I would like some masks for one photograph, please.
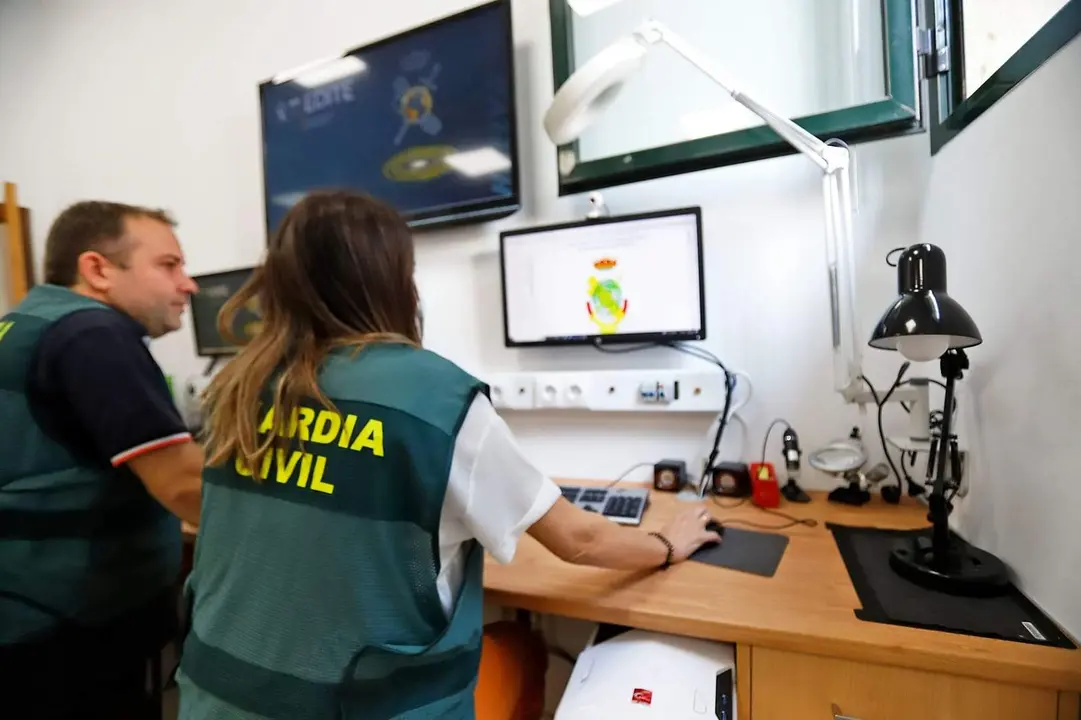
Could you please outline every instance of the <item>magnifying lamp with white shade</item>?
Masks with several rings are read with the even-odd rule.
[[[579,68],[558,90],[543,119],[544,130],[556,145],[564,145],[575,140],[606,111],[625,83],[639,72],[650,51],[658,45],[666,45],[713,81],[727,94],[759,117],[783,139],[817,165],[824,172],[823,189],[826,217],[826,240],[831,309],[831,326],[834,361],[835,389],[849,401],[855,401],[861,388],[860,338],[855,318],[855,281],[853,269],[852,214],[852,194],[849,176],[850,151],[839,141],[823,141],[790,120],[778,115],[741,91],[713,65],[711,60],[659,22],[650,19],[633,32],[599,52]]]

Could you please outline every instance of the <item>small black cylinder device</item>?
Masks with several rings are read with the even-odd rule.
[[[781,492],[785,499],[791,502],[806,503],[810,502],[810,498],[804,490],[799,486],[798,481],[801,467],[800,460],[802,454],[799,444],[797,434],[791,426],[787,426],[782,436],[783,450],[787,477],[787,481]]]

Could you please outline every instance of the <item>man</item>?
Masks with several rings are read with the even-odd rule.
[[[184,259],[169,216],[162,211],[108,202],[80,202],[65,210],[54,222],[46,242],[45,280],[0,321],[0,595],[0,716],[46,718],[106,717],[117,720],[145,716],[145,663],[173,635],[176,620],[175,589],[178,577],[181,539],[179,521],[199,522],[203,453],[179,418],[164,377],[147,348],[148,340],[178,329],[185,306],[197,287],[184,270]]]

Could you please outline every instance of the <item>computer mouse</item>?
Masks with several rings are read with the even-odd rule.
[[[706,531],[715,532],[723,538],[725,530],[724,526],[716,520],[709,520],[706,525]],[[706,543],[706,546],[712,546],[717,544],[717,541],[713,541]]]

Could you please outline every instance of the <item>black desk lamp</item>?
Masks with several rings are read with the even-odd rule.
[[[972,318],[947,292],[945,254],[933,244],[915,244],[904,250],[897,261],[899,297],[880,319],[869,342],[870,347],[897,351],[913,362],[926,362],[939,358],[946,389],[933,489],[928,498],[931,533],[902,541],[891,552],[890,563],[895,572],[922,586],[956,595],[977,596],[994,595],[1008,586],[1007,568],[997,557],[969,544],[949,531],[950,506],[946,496],[946,478],[956,382],[969,365],[964,349],[982,343],[982,337]]]

